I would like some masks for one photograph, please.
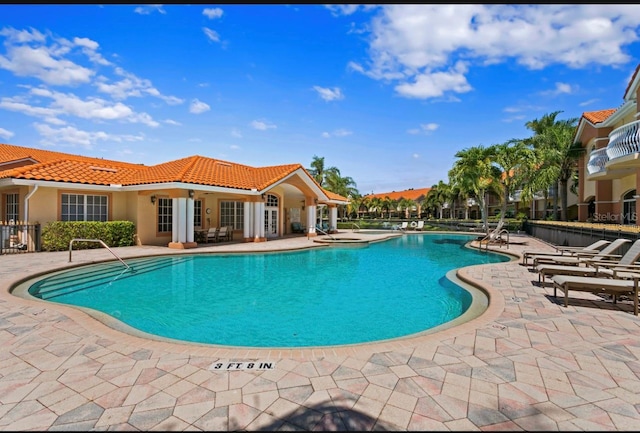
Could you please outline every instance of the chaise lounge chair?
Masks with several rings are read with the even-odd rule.
[[[408,222],[405,221],[404,223],[403,221],[401,225],[397,227],[397,229],[402,231],[406,231],[408,227]]]
[[[556,252],[534,251],[523,251],[523,260],[522,264],[527,265],[528,259],[534,256],[550,256],[571,255],[582,252],[587,253],[591,252],[596,253],[612,242],[605,240],[598,240],[590,245],[583,247],[556,246]]]
[[[306,231],[305,227],[299,222],[292,222],[291,225],[292,233],[305,233]]]
[[[557,297],[557,288],[564,292],[564,306],[568,307],[568,295],[569,291],[578,291],[596,293],[603,293],[613,295],[614,299],[614,303],[617,302],[617,296],[621,294],[630,294],[633,299],[634,305],[634,315],[638,317],[638,304],[639,300],[638,281],[640,274],[635,274],[634,279],[619,279],[565,275],[553,276],[554,290],[554,297]]]
[[[612,242],[600,251],[594,253],[590,252],[574,252],[574,254],[570,256],[533,256],[533,266],[536,267],[540,264],[545,263],[560,265],[576,265],[584,264],[584,259],[588,258],[592,260],[618,260],[623,256],[615,254],[624,244],[631,242],[629,239],[619,238]]]
[[[538,274],[538,282],[544,285],[546,276],[562,275],[586,276],[596,276],[620,278],[624,278],[628,276],[632,276],[629,271],[637,270],[640,273],[640,266],[633,266],[640,258],[640,240],[636,240],[626,253],[617,261],[605,260],[596,256],[589,258],[583,258],[582,263],[586,266],[574,265],[559,265],[544,263],[535,267]]]
[[[422,220],[421,220],[417,222],[417,226],[415,228],[416,231],[422,231],[424,227],[425,222]]]

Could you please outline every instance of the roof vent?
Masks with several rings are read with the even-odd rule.
[[[231,164],[229,163],[219,161],[215,161],[215,164],[218,165],[227,167],[231,167]]]

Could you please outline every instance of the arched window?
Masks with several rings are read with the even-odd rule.
[[[623,209],[622,224],[636,224],[636,191],[635,189],[626,193],[623,198]]]
[[[267,195],[267,200],[265,206],[270,207],[277,207],[279,202],[279,200],[277,196],[270,194]]]

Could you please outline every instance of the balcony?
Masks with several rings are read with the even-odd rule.
[[[523,190],[521,189],[516,191],[509,197],[509,201],[514,202],[518,202],[522,201],[522,196]],[[544,198],[544,195],[540,192],[536,192],[533,197],[533,200],[539,200]],[[550,191],[549,197],[553,197],[553,191]]]
[[[640,154],[640,120],[625,125],[611,132],[609,136],[609,143],[605,150],[608,157],[609,161],[606,165],[607,169],[612,168],[619,168],[640,167],[640,162],[637,161]]]
[[[609,159],[607,152],[607,148],[602,148],[592,151],[590,154],[589,160],[587,164],[587,170],[589,175],[592,175],[600,173],[606,172],[605,166]]]

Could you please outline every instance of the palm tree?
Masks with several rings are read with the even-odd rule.
[[[467,190],[472,191],[480,206],[483,224],[488,233],[488,225],[487,192],[498,192],[499,179],[501,172],[493,163],[494,151],[493,147],[484,147],[480,145],[461,150],[455,154],[456,160],[453,167],[449,172],[450,184],[458,186],[462,190]]]
[[[525,126],[533,131],[534,135],[529,141],[533,148],[536,156],[536,168],[535,172],[536,184],[544,186],[548,189],[551,185],[556,185],[556,193],[554,199],[554,219],[558,220],[557,209],[558,197],[561,202],[562,220],[567,221],[568,202],[568,183],[576,169],[577,161],[583,151],[581,143],[574,143],[573,138],[578,118],[571,118],[563,120],[556,120],[557,115],[563,111],[557,111],[543,115],[542,119],[537,119],[527,122]]]
[[[322,187],[326,178],[336,173],[339,175],[339,170],[335,167],[331,167],[325,168],[324,157],[319,157],[314,154],[311,164],[311,168],[307,169],[317,182]]]
[[[326,185],[325,188],[330,191],[345,197],[351,197],[355,195],[359,195],[355,181],[350,177],[342,177],[339,170],[333,167],[332,170],[325,172],[325,181]],[[342,209],[343,217],[346,212],[346,205],[340,205],[338,210]]]
[[[494,165],[500,170],[501,174],[498,181],[501,185],[501,210],[500,223],[504,222],[509,198],[518,186],[522,185],[525,181],[525,176],[529,174],[528,165],[533,158],[532,150],[528,147],[524,141],[514,139],[501,144],[493,145],[493,155],[492,160]]]

